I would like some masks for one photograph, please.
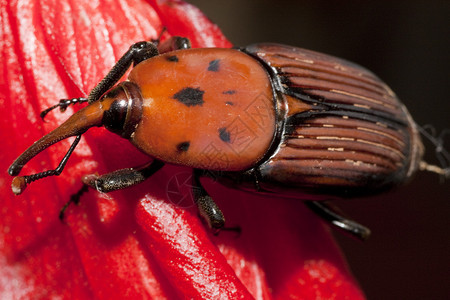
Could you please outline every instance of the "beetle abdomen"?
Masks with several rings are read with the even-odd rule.
[[[261,188],[271,189],[275,186],[292,187],[332,188],[378,189],[403,182],[416,170],[422,154],[422,146],[415,125],[406,109],[391,90],[371,72],[355,64],[327,55],[289,46],[273,44],[260,44],[247,47],[247,51],[265,62],[274,73],[274,77],[278,84],[287,108],[286,123],[280,146],[269,160],[260,166]]]

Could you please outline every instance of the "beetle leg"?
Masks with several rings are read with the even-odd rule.
[[[189,39],[184,37],[176,36],[172,36],[163,42],[159,43],[158,44],[157,48],[160,53],[165,53],[170,52],[176,50],[189,49],[191,48],[191,44]]]
[[[305,201],[306,205],[314,212],[319,216],[328,222],[340,229],[356,237],[361,240],[367,240],[371,233],[370,229],[352,220],[346,218],[339,214],[336,209],[332,207],[328,204],[322,201]]]
[[[202,173],[202,170],[194,170],[192,190],[195,203],[196,203],[200,214],[206,221],[209,227],[216,231],[213,233],[218,233],[219,230],[223,228],[225,223],[225,219],[222,212],[214,201],[208,194],[201,184],[199,178]]]
[[[61,99],[59,103],[41,112],[41,119],[52,110],[58,107],[63,111],[71,104],[86,102],[91,103],[100,99],[100,97],[115,85],[122,77],[132,64],[136,65],[149,58],[159,55],[159,53],[155,43],[144,41],[133,44],[117,62],[103,79],[92,89],[87,98],[81,97],[82,98]]]
[[[147,179],[160,169],[163,167],[164,163],[158,160],[151,161],[152,162],[140,167],[134,168],[127,168],[114,171],[100,176],[95,174],[86,175],[82,179],[83,183],[95,189],[100,192],[105,193],[133,186],[138,184],[142,182]]]
[[[117,62],[103,79],[93,88],[88,97],[88,102],[90,103],[96,101],[106,92],[116,84],[129,68],[131,64],[136,65],[145,60],[158,55],[159,53],[154,43],[144,41],[133,44],[129,49]]]
[[[145,164],[146,165],[136,168],[129,168],[117,170],[100,176],[93,174],[87,175],[82,178],[84,185],[76,194],[72,195],[69,201],[64,205],[60,211],[59,217],[61,221],[64,219],[64,214],[66,210],[71,203],[78,204],[81,196],[87,191],[88,187],[92,187],[98,191],[105,193],[132,186],[140,183],[147,179],[162,167],[164,163],[155,159],[153,162]]]
[[[157,45],[158,50],[160,53],[164,53],[176,50],[186,49],[190,49],[191,48],[191,44],[189,39],[184,37],[177,36],[173,36],[167,39],[163,42],[160,42],[163,35],[167,30],[167,28],[163,27],[159,35],[156,39],[152,39],[151,42],[152,42],[156,45]]]

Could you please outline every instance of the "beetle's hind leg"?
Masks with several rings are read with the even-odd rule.
[[[213,229],[215,234],[217,234],[224,227],[225,223],[225,219],[223,214],[217,205],[212,198],[208,194],[201,184],[199,177],[203,175],[203,171],[195,169],[193,176],[192,193],[200,215],[207,223],[210,228]]]
[[[314,212],[323,219],[325,220],[339,229],[344,231],[356,237],[361,240],[367,240],[371,233],[370,229],[358,223],[343,216],[338,212],[336,208],[322,201],[306,201],[305,204]]]
[[[155,160],[141,167],[120,169],[100,176],[95,174],[86,175],[82,179],[83,183],[90,187],[91,187],[102,193],[107,193],[113,191],[122,189],[136,185],[146,180],[163,167],[164,163],[158,160]]]

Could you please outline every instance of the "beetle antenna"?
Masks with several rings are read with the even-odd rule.
[[[18,195],[22,193],[25,189],[28,184],[34,181],[50,176],[56,176],[60,175],[64,168],[70,156],[73,152],[80,140],[81,135],[77,135],[74,141],[68,151],[63,158],[56,169],[52,170],[48,170],[43,172],[30,175],[22,176],[18,176],[13,179],[12,184],[12,189],[14,194]]]
[[[69,137],[76,136],[76,138],[72,145],[56,169],[32,175],[16,177],[13,181],[13,191],[17,194],[24,190],[26,184],[31,182],[48,176],[59,175],[63,169],[68,159],[74,150],[78,143],[82,134],[92,127],[102,125],[103,111],[99,108],[101,104],[96,102],[90,106],[84,107],[73,115],[60,126],[34,143],[19,156],[8,169],[8,173],[12,176],[18,176],[24,165],[39,153],[45,149],[58,142]]]
[[[40,113],[40,117],[44,120],[45,116],[51,111],[58,107],[60,108],[60,112],[64,112],[70,104],[71,105],[78,103],[83,103],[88,102],[88,98],[82,97],[78,98],[62,99],[61,99],[58,104],[55,105],[46,109]]]
[[[88,100],[84,101],[80,99],[88,99],[86,98],[74,98],[70,99],[61,99],[58,104],[55,105],[46,109],[40,113],[40,116],[43,121],[45,117],[50,111],[51,111],[58,107],[60,107],[60,112],[64,112],[70,104],[80,103],[87,102],[87,101]],[[59,62],[65,73],[70,80],[81,93],[82,94],[86,95],[86,93],[72,76],[62,59],[60,53],[53,44],[54,43],[50,43],[51,45],[51,49],[55,54],[55,56]]]
[[[435,156],[438,161],[440,166],[432,165],[424,161],[421,162],[419,168],[423,170],[439,174],[444,179],[450,178],[450,153],[446,150],[444,146],[445,136],[450,135],[450,129],[445,129],[439,134],[437,134],[436,129],[431,125],[426,125],[422,126],[417,126],[421,134],[429,141],[434,145],[435,149]]]

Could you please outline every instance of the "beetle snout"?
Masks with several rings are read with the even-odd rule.
[[[19,174],[25,164],[35,156],[45,149],[58,142],[69,137],[81,135],[91,127],[96,126],[101,126],[101,122],[103,113],[100,107],[99,103],[94,103],[80,110],[73,115],[60,126],[48,134],[44,136],[32,145],[19,156],[8,169],[8,173],[12,176],[15,176]]]

